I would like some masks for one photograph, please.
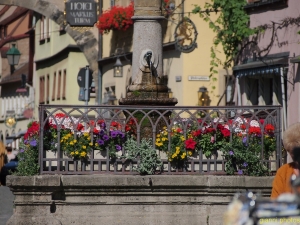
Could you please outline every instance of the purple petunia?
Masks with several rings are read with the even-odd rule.
[[[243,137],[242,141],[245,146],[248,146],[247,139],[247,137]]]
[[[103,135],[103,140],[105,141],[109,140],[109,136],[107,135]]]
[[[104,145],[104,141],[102,140],[97,140],[97,142],[99,146]]]
[[[234,155],[234,152],[233,151],[229,151],[229,155],[232,155],[230,156]]]
[[[247,167],[248,165],[245,161],[243,164],[243,167]]]
[[[37,141],[35,140],[31,140],[30,143],[30,145],[34,147],[37,146]]]
[[[24,149],[20,149],[19,152],[22,152],[20,153],[24,152]]]
[[[116,149],[116,151],[120,151],[122,149],[120,145],[115,145]]]
[[[243,174],[243,171],[242,170],[238,170],[238,174],[241,175]]]
[[[111,131],[110,135],[111,135],[112,138],[116,138],[118,134],[118,131]]]

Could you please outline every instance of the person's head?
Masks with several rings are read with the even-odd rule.
[[[293,153],[293,149],[297,147],[300,147],[300,122],[298,122],[294,124],[288,127],[288,128],[283,134],[283,145],[285,149],[291,156],[294,161]]]
[[[6,151],[8,152],[12,152],[12,147],[10,146],[6,146]]]

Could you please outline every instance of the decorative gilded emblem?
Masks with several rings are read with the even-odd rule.
[[[198,33],[197,32],[195,24],[188,18],[184,18],[176,27],[174,35],[175,40],[176,44],[176,49],[182,52],[187,53],[191,52],[197,47],[197,43],[196,42]]]
[[[12,109],[12,111],[6,111],[6,114],[4,122],[5,124],[8,128],[14,128],[16,125],[17,121],[15,117],[15,113]]]

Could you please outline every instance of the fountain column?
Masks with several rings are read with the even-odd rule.
[[[176,98],[169,98],[168,89],[167,85],[163,84],[161,81],[163,74],[162,35],[162,21],[165,19],[161,11],[161,0],[134,0],[134,6],[135,12],[132,18],[134,22],[133,47],[132,74],[132,83],[128,86],[126,97],[119,100],[119,105],[152,105],[173,106],[178,103]]]

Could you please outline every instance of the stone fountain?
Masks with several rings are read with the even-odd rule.
[[[132,74],[132,83],[128,86],[126,97],[119,100],[119,105],[145,105],[168,106],[174,106],[178,102],[176,98],[169,98],[168,88],[161,80],[163,73],[162,39],[162,26],[161,22],[166,18],[162,16],[161,7],[161,0],[135,0],[134,3],[135,12],[132,18],[134,22],[133,47]]]

